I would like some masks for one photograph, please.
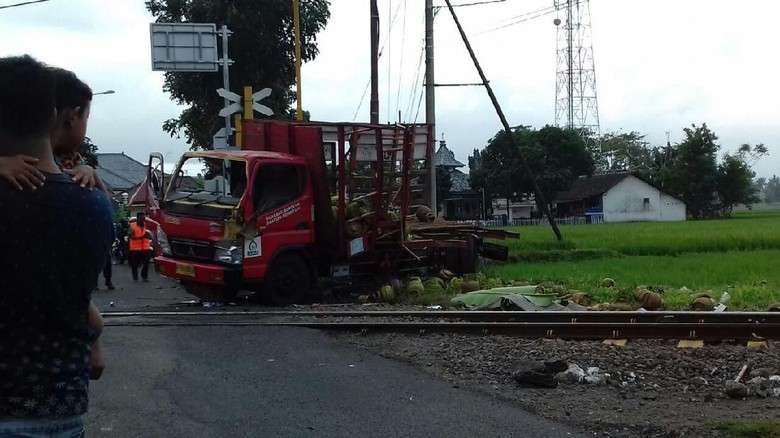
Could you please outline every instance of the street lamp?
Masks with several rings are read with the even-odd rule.
[[[115,90],[106,90],[106,91],[95,93],[93,93],[93,96],[100,95],[102,95],[115,94]]]

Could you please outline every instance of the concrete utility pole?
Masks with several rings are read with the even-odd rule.
[[[433,150],[434,155],[436,151],[435,110],[435,90],[434,67],[434,35],[433,31],[434,19],[434,15],[433,0],[426,0],[425,21],[425,31],[426,73],[425,77],[426,109],[426,122],[432,131],[429,136],[434,139]],[[436,165],[432,154],[429,165],[430,183],[430,207],[434,214],[438,215],[437,202]]]
[[[378,57],[379,35],[379,16],[377,0],[370,0],[370,12],[371,20],[370,24],[371,64],[371,85],[370,108],[370,123],[375,124],[379,124],[379,109],[378,86]]]
[[[485,74],[480,65],[454,10],[450,0],[445,1],[461,36],[465,46],[484,85],[491,101],[508,137],[512,144],[513,148],[519,149],[519,146],[511,128],[502,110]],[[520,163],[522,172],[531,179],[535,195],[538,202],[545,214],[558,241],[563,241],[562,236],[553,216],[550,211],[543,194],[533,173],[526,160],[521,158]]]

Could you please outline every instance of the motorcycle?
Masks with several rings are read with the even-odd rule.
[[[112,256],[114,260],[115,264],[123,265],[128,258],[127,237],[123,237],[121,238],[116,238],[112,245]]]

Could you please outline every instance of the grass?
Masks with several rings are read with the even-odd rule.
[[[725,431],[730,438],[780,438],[780,423],[772,421],[724,421],[715,425],[715,429]]]
[[[521,233],[521,239],[504,242],[518,261],[533,261],[557,260],[572,256],[568,253],[579,251],[594,258],[612,257],[616,254],[632,256],[665,256],[704,252],[722,252],[751,250],[780,249],[780,211],[748,211],[735,213],[732,219],[724,220],[669,222],[618,223],[610,224],[560,226],[565,242],[557,242],[549,226],[521,227],[511,227],[507,229]]]
[[[689,306],[693,293],[711,291],[714,298],[718,299],[723,292],[728,291],[732,298],[729,308],[734,309],[764,310],[771,303],[780,301],[780,271],[775,267],[780,259],[780,250],[760,250],[717,253],[701,253],[676,256],[630,256],[573,262],[556,262],[495,265],[487,267],[484,271],[486,275],[509,280],[522,279],[535,283],[547,283],[562,284],[568,288],[585,291],[601,302],[613,302],[620,291],[634,290],[638,286],[668,286],[663,298],[668,309],[683,309]],[[614,279],[617,283],[615,288],[602,288],[599,283],[606,277]],[[678,292],[684,285],[691,293]]]
[[[736,211],[731,219],[702,221],[629,223],[565,226],[560,227],[565,242],[557,242],[549,226],[513,227],[508,229],[521,233],[521,239],[502,242],[510,247],[510,264],[486,265],[483,271],[487,276],[509,280],[522,279],[537,283],[552,283],[587,292],[599,302],[613,302],[624,297],[631,297],[637,286],[668,286],[663,298],[666,309],[684,309],[689,306],[693,293],[709,291],[716,299],[727,290],[732,297],[729,308],[733,310],[765,310],[769,304],[780,301],[780,271],[775,267],[780,257],[780,211],[776,210]],[[599,281],[606,277],[614,278],[618,285],[614,288],[602,288]],[[683,285],[692,292],[679,292]]]

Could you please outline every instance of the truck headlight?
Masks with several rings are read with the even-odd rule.
[[[157,232],[157,242],[160,247],[162,254],[168,256],[172,255],[172,251],[166,234],[161,227],[158,227]]]
[[[235,245],[235,242],[227,241],[223,241],[215,245],[214,260],[221,263],[240,265],[243,261],[243,247]]]

